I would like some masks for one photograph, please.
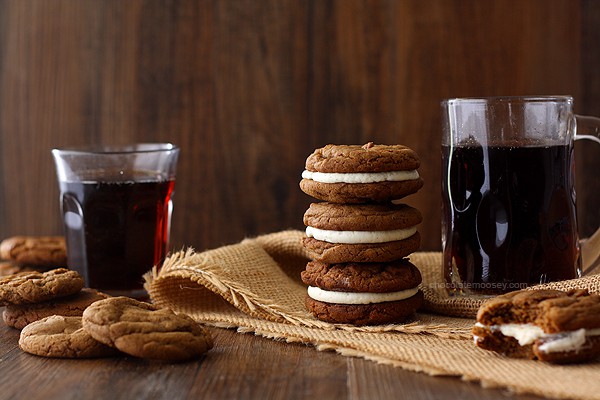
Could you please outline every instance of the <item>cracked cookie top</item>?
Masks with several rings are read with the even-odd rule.
[[[374,144],[371,142],[362,146],[358,145],[339,145],[329,144],[321,148],[317,149],[307,158],[305,166],[308,171],[331,173],[346,173],[379,172],[414,170],[420,166],[420,160],[416,152],[409,148],[403,145],[388,145]]]
[[[567,291],[550,290],[524,290],[512,292],[492,299],[485,303],[478,311],[477,322],[489,326],[509,323],[534,324],[540,327],[547,333],[552,333],[582,329],[600,328],[600,296],[588,293],[587,290],[576,289]]]

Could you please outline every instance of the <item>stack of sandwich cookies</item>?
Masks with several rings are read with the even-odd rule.
[[[416,227],[422,220],[421,213],[414,208],[398,202],[403,197],[419,190],[424,183],[418,174],[419,159],[415,152],[403,145],[386,146],[369,143],[363,146],[351,145],[329,145],[317,150],[308,157],[300,186],[302,191],[324,202],[311,204],[304,216],[306,235],[302,242],[312,259],[302,274],[302,281],[309,286],[305,305],[318,319],[334,323],[348,323],[356,325],[369,325],[402,322],[420,307],[423,297],[418,288],[422,278],[417,268],[404,258],[420,248],[420,237]]]

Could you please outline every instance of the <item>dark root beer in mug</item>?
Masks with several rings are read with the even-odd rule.
[[[443,182],[443,192],[451,195],[445,196],[442,208],[442,217],[446,224],[445,238],[447,250],[444,254],[445,276],[448,281],[468,286],[471,291],[479,293],[496,293],[520,289],[532,284],[576,278],[580,264],[572,173],[573,149],[570,145],[488,146],[466,145],[442,148],[443,163],[449,170],[450,178]]]
[[[176,164],[179,150],[171,144],[138,144],[129,146],[76,149],[53,149],[58,174],[69,267],[81,273],[87,286],[115,295],[124,295],[144,298],[143,275],[155,266],[159,266],[165,258],[168,247]]]
[[[530,285],[575,278],[581,276],[581,262],[575,203],[574,150],[575,116],[572,112],[572,98],[565,96],[553,97],[505,97],[474,99],[453,99],[442,102],[444,127],[442,146],[442,222],[443,272],[447,286],[452,295],[491,295],[521,289]]]

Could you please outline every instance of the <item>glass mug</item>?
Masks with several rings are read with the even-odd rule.
[[[53,149],[52,153],[55,163],[60,192],[60,201],[67,247],[68,264],[70,268],[79,272],[84,278],[86,286],[101,290],[109,294],[142,298],[146,296],[143,286],[143,275],[164,260],[168,247],[172,202],[179,149],[171,143],[148,143],[120,146],[105,146]]]
[[[575,202],[574,139],[590,139],[600,143],[597,133],[600,126],[600,119],[573,115],[573,99],[568,96],[542,96],[538,97],[502,97],[451,99],[443,101],[442,178],[442,226],[443,272],[450,295],[492,295],[520,289],[529,285],[581,277],[582,271]]]

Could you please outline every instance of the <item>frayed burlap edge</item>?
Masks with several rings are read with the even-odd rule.
[[[259,318],[264,320],[327,330],[335,330],[369,332],[394,332],[435,334],[447,338],[470,338],[471,321],[462,320],[457,325],[455,319],[445,318],[441,324],[430,318],[426,323],[420,322],[418,316],[401,324],[392,324],[376,326],[364,326],[360,327],[344,324],[332,324],[318,320],[301,306],[302,311],[285,309],[274,299],[264,297],[259,293],[253,292],[233,281],[223,279],[219,272],[221,268],[218,264],[220,252],[229,252],[235,248],[250,251],[262,250],[267,242],[273,247],[282,247],[296,256],[304,256],[300,243],[301,233],[294,231],[286,231],[281,233],[261,236],[255,239],[247,239],[240,243],[197,254],[193,249],[182,250],[171,255],[159,269],[155,267],[145,275],[146,289],[155,304],[186,313],[197,319],[203,319],[203,311],[188,305],[192,300],[183,298],[183,294],[201,290],[208,290],[229,303],[241,312],[238,322],[242,323],[245,316]],[[265,251],[264,257],[275,263],[273,256],[281,259],[281,255]],[[230,319],[237,319],[228,314],[229,324],[236,324]],[[281,242],[279,246],[272,246],[277,241]],[[452,321],[451,326],[445,321]],[[290,287],[292,282],[286,282]],[[179,300],[174,298],[180,296]]]
[[[380,327],[358,327],[325,323],[314,318],[305,311],[293,312],[280,306],[276,299],[263,298],[260,293],[252,292],[234,280],[224,281],[220,275],[219,256],[235,249],[239,251],[261,251],[268,260],[261,261],[279,265],[283,265],[291,259],[306,261],[309,256],[301,244],[304,232],[291,230],[278,232],[247,239],[240,243],[200,253],[196,253],[192,248],[171,254],[159,271],[156,267],[146,275],[146,287],[151,297],[157,295],[156,284],[163,279],[185,279],[197,286],[204,287],[221,297],[247,315],[278,322],[287,322],[298,325],[318,327],[324,329],[342,329],[346,330],[420,332],[424,331],[417,322]],[[423,278],[420,288],[424,294],[424,303],[421,311],[452,317],[474,319],[480,306],[489,298],[483,297],[448,296],[441,270],[441,252],[419,252],[408,256],[420,270]],[[533,286],[528,289],[533,290],[550,288],[564,290],[575,288],[587,289],[592,293],[600,293],[600,274],[566,281]],[[469,333],[464,328],[457,331],[458,336],[466,337]],[[436,325],[426,326],[425,331],[429,332],[437,330]],[[453,329],[445,326],[438,326],[444,334]]]

